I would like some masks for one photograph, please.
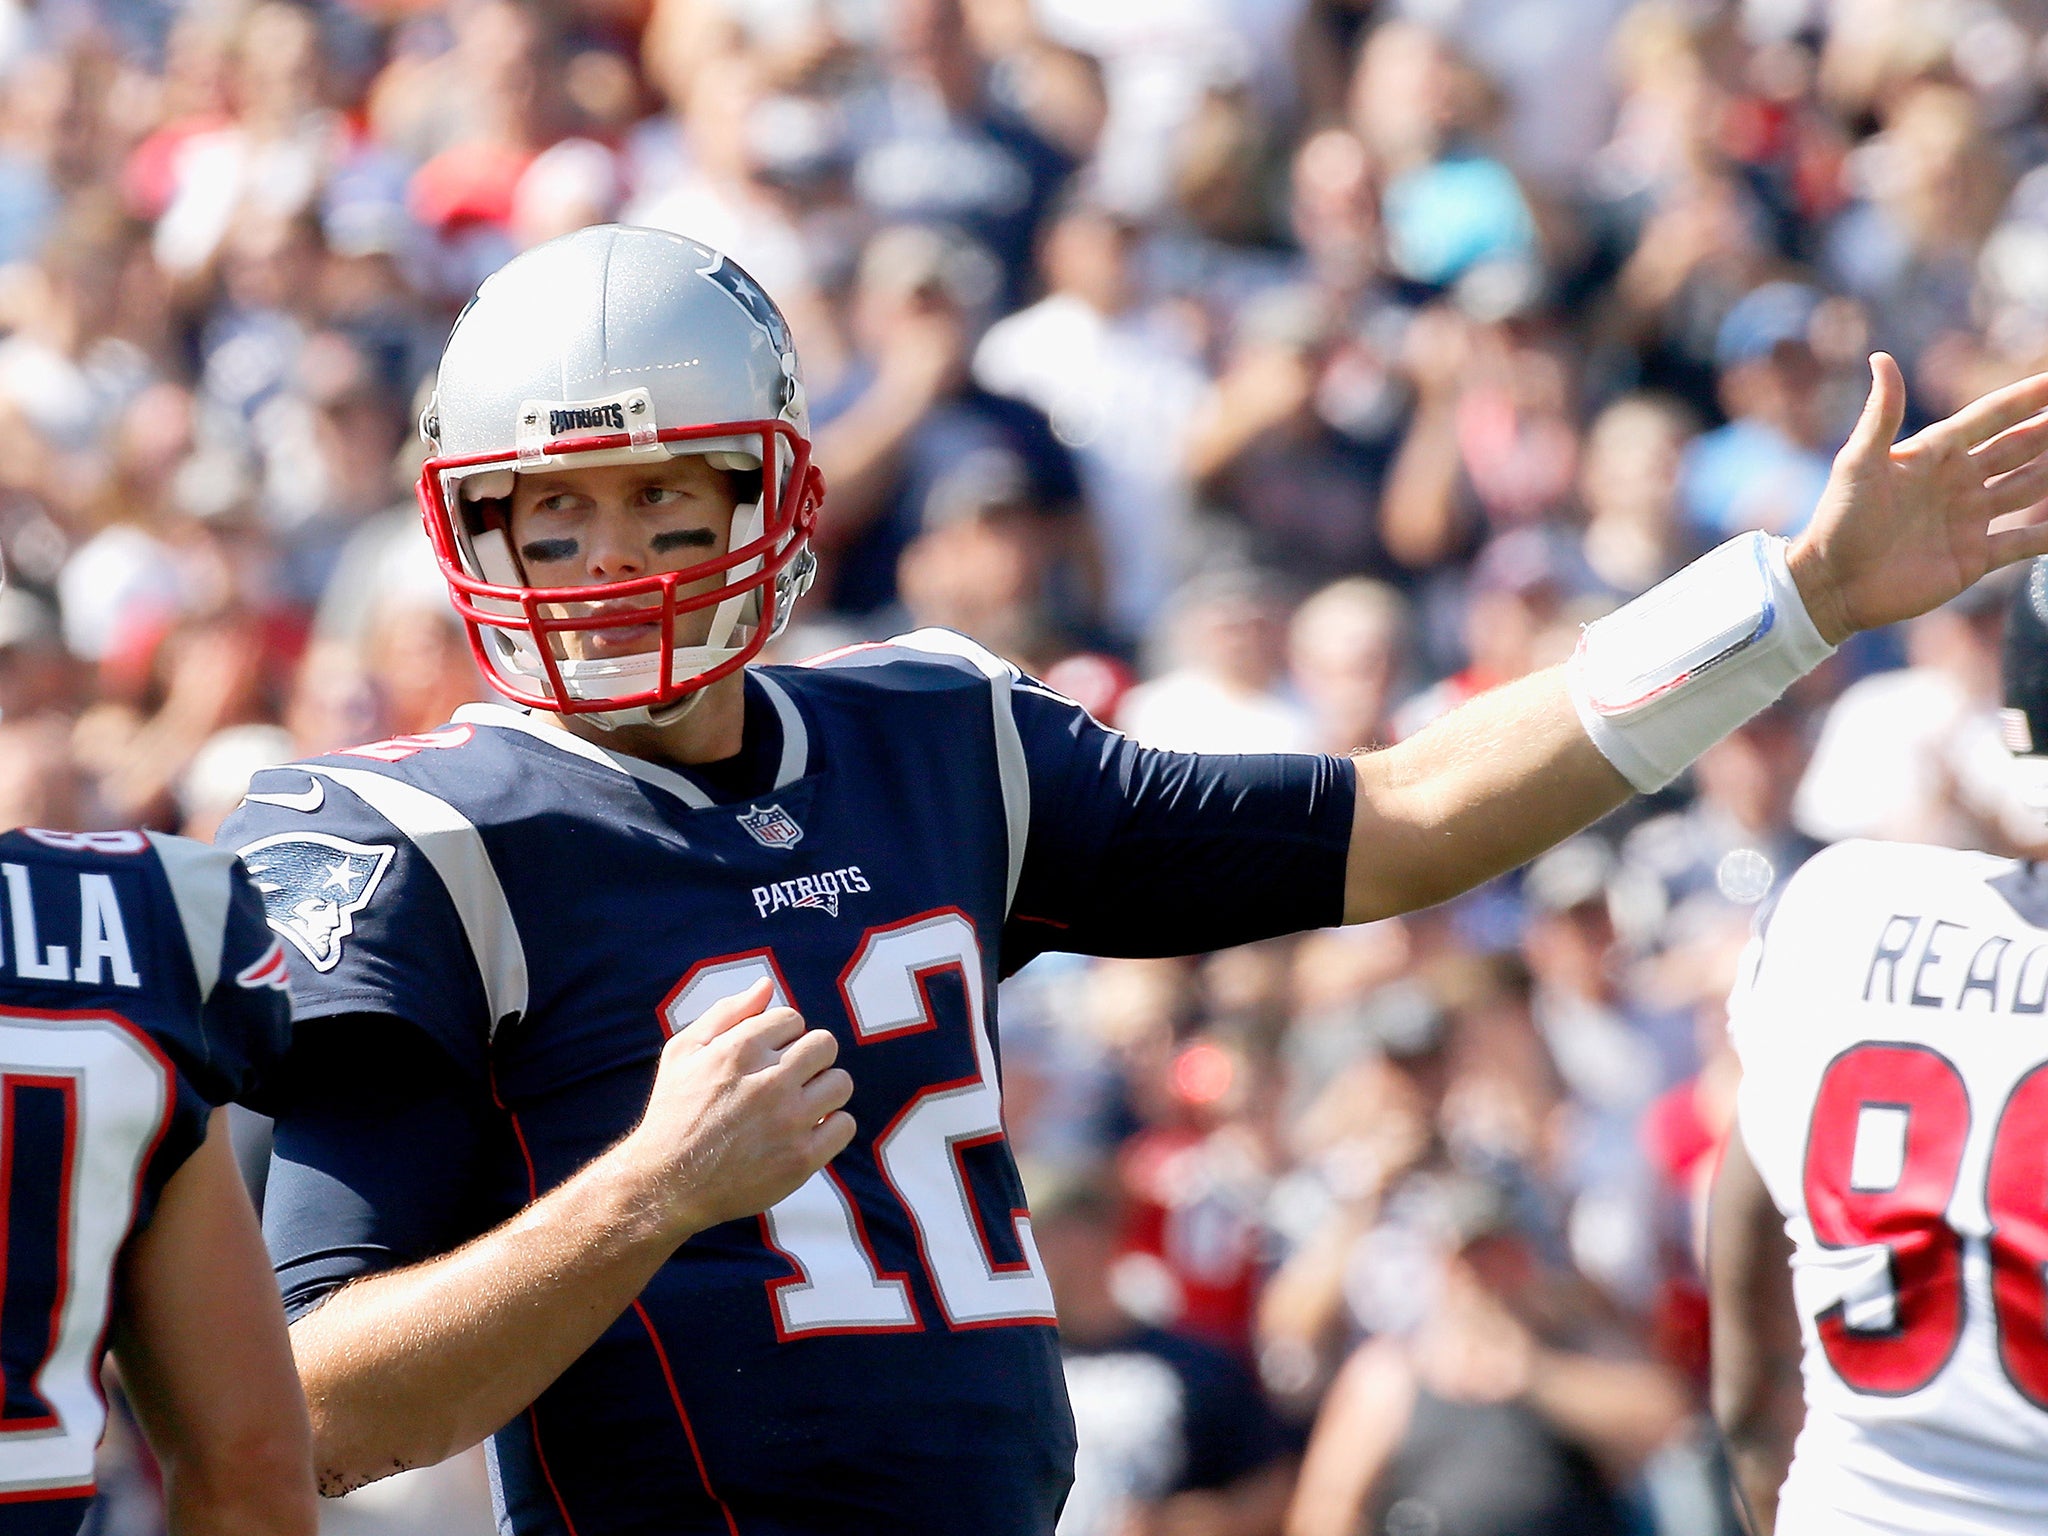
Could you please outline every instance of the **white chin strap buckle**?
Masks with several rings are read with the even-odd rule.
[[[1585,630],[1567,668],[1567,681],[1580,721],[1595,745],[1638,791],[1651,792],[1670,782],[1708,747],[1774,701],[1788,685],[1833,653],[1814,626],[1788,569],[1786,540],[1754,531],[1730,540]]]
[[[2048,815],[2048,756],[2027,753],[2014,755],[2009,779],[2014,797],[2024,809],[2038,815]]]

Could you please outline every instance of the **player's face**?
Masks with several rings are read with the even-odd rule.
[[[511,500],[510,534],[528,586],[570,588],[623,581],[680,570],[725,553],[735,506],[729,477],[697,457],[679,457],[655,464],[570,468],[517,475]],[[639,597],[558,607],[557,612],[621,614],[617,627],[565,632],[553,637],[559,657],[573,660],[596,660],[649,652],[661,643],[658,623],[632,620],[633,613],[659,608],[657,597]],[[701,643],[709,632],[713,609],[709,606],[678,616],[675,640],[680,646]],[[721,579],[715,576],[678,588],[683,595],[713,590]]]

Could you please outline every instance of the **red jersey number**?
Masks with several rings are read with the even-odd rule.
[[[1957,1182],[1969,1121],[1968,1093],[1956,1068],[1938,1053],[1920,1046],[1864,1044],[1835,1059],[1821,1079],[1809,1133],[1803,1179],[1806,1210],[1817,1240],[1831,1249],[1887,1245],[1894,1292],[1890,1326],[1853,1325],[1839,1302],[1816,1318],[1820,1341],[1830,1363],[1845,1383],[1859,1392],[1896,1396],[1925,1388],[1946,1362],[1961,1334],[1963,1316],[1961,1239],[1944,1219]],[[1879,1143],[1899,1148],[1894,1165],[1884,1168]]]
[[[1887,1247],[1893,1292],[1889,1318],[1851,1320],[1846,1304],[1836,1303],[1815,1318],[1819,1339],[1830,1365],[1849,1388],[1870,1395],[1898,1396],[1924,1389],[1939,1375],[1961,1338],[1965,1313],[1962,1280],[1964,1238],[1947,1222],[1972,1117],[1968,1092],[1960,1072],[1944,1055],[1924,1045],[1873,1042],[1854,1046],[1828,1065],[1816,1097],[1803,1168],[1804,1203],[1817,1240],[1828,1248]],[[2048,1278],[2048,1063],[2023,1076],[1998,1111],[1983,1191],[1991,1228],[1986,1240],[1993,1276],[1993,1318],[2002,1366],[2015,1389],[2036,1405],[2048,1409]]]

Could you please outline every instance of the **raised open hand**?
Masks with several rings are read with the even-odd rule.
[[[1916,616],[1957,595],[1989,571],[2048,552],[2048,434],[2048,374],[2038,374],[1990,393],[1901,442],[1894,442],[1905,408],[1905,386],[1897,364],[1887,353],[1871,356],[1873,384],[1857,426],[1835,460],[1825,492],[1809,527],[1795,542],[1787,560],[1815,626],[1831,644],[1850,634]]]

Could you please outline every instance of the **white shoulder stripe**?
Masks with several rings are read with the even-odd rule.
[[[307,772],[323,775],[351,791],[405,835],[434,867],[456,908],[484,985],[493,1035],[503,1019],[527,1010],[528,974],[520,935],[488,852],[475,825],[445,801],[409,783],[366,770],[302,764]]]
[[[1029,681],[1020,681],[1013,691],[1041,697],[1082,713],[1098,728],[1113,735],[1121,737],[1124,733],[1098,719],[1077,700],[1043,684]]]
[[[1022,678],[1018,670],[980,645],[950,630],[927,628],[891,639],[887,644],[966,660],[989,679],[996,752],[1007,826],[1009,856],[1006,886],[1006,913],[1016,894],[1027,844],[1031,810],[1029,776],[1021,737],[1011,705],[1011,688]]]
[[[199,985],[199,997],[203,1004],[210,996],[219,978],[231,892],[231,871],[235,854],[227,849],[168,834],[145,832],[167,877],[177,907]]]
[[[809,755],[808,733],[800,712],[785,688],[765,672],[757,671],[752,674],[774,706],[782,728],[783,748],[774,788],[780,789],[802,777],[808,767]]]

